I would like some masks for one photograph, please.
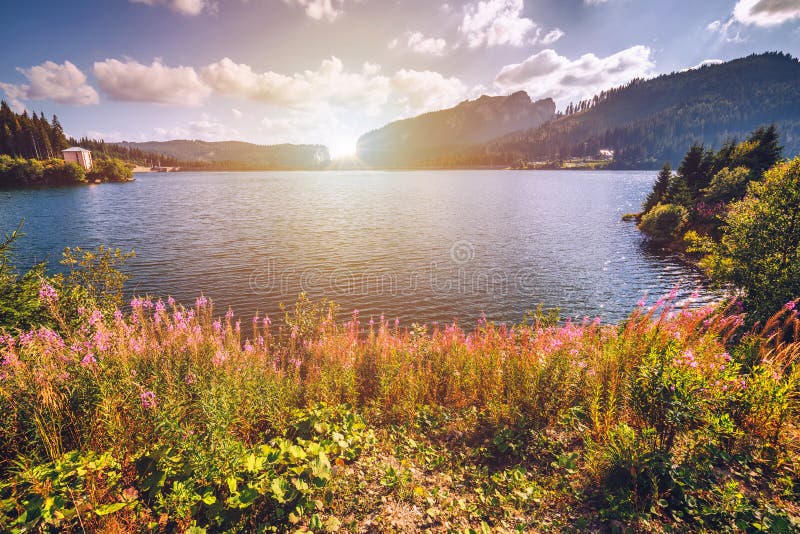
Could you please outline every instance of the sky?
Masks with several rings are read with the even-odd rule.
[[[14,109],[57,114],[69,135],[132,141],[180,139],[241,140],[262,144],[317,143],[328,145],[334,157],[352,153],[359,135],[393,120],[451,106],[482,94],[501,95],[524,89],[534,99],[552,97],[560,108],[636,77],[647,77],[774,49],[800,56],[800,0],[450,0],[69,0],[32,1],[4,0],[4,23],[0,38],[0,94]]]

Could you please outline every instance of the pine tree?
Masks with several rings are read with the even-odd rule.
[[[52,121],[51,138],[51,145],[54,151],[59,156],[62,150],[69,148],[69,145],[63,129],[56,115],[53,115]]]
[[[672,170],[669,162],[666,162],[659,173],[655,182],[652,190],[647,197],[643,205],[643,214],[648,212],[655,206],[660,203],[665,199],[671,178],[672,178]]]

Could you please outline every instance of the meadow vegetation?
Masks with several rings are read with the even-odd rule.
[[[620,324],[603,324],[597,319],[559,321],[556,314],[536,312],[516,326],[481,321],[477,327],[404,325],[385,317],[362,318],[356,310],[344,321],[333,304],[300,299],[282,318],[257,317],[241,322],[231,311],[218,312],[202,294],[190,308],[169,299],[138,297],[122,304],[121,251],[66,251],[63,274],[49,277],[41,266],[19,275],[6,260],[10,243],[0,246],[0,531],[233,531],[413,531],[424,529],[452,532],[586,530],[795,532],[800,526],[798,460],[799,323],[793,299],[758,329],[746,329],[739,303],[699,309],[680,308],[669,295],[647,308],[642,303]]]

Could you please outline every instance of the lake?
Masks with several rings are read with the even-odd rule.
[[[302,290],[313,298],[330,297],[348,311],[358,307],[362,317],[385,315],[407,323],[457,320],[471,325],[484,315],[490,320],[515,321],[540,304],[574,317],[597,316],[608,322],[624,318],[645,293],[651,303],[680,283],[682,299],[703,285],[702,275],[671,257],[649,250],[633,224],[620,221],[624,213],[637,211],[655,178],[655,171],[416,171],[412,172],[330,171],[322,172],[280,172],[136,174],[136,182],[47,189],[0,191],[0,231],[10,232],[23,218],[26,237],[17,244],[16,257],[23,266],[44,258],[56,263],[64,246],[92,247],[103,244],[137,252],[129,264],[129,293],[171,296],[189,305],[203,291],[222,314],[229,305],[240,315],[279,313],[279,302],[292,303]],[[711,292],[701,290],[700,303],[715,298]]]

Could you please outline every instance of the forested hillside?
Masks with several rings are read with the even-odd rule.
[[[592,99],[569,107],[566,113],[538,128],[513,133],[463,152],[442,162],[454,165],[484,161],[504,162],[554,160],[595,155],[600,148],[616,150],[615,164],[620,167],[657,167],[667,160],[679,161],[686,147],[697,141],[710,146],[720,146],[730,138],[741,139],[758,126],[772,123],[776,124],[789,157],[800,152],[800,62],[786,53],[765,53],[718,64],[659,76],[650,80],[636,79],[624,86],[601,93]]]
[[[444,161],[448,154],[458,152],[471,145],[486,142],[500,135],[524,128],[537,127],[551,119],[555,113],[555,102],[550,98],[532,102],[527,93],[521,91],[510,95],[490,97],[485,95],[475,100],[463,102],[452,108],[428,113],[413,118],[392,122],[359,138],[357,150],[359,158],[369,165],[377,167],[408,167],[429,165],[434,161]]]
[[[254,168],[317,168],[327,165],[330,159],[328,149],[321,145],[294,145],[290,144],[270,145],[260,145],[237,141],[212,142],[197,140],[175,140],[171,141],[133,143],[127,142],[115,144],[118,149],[136,150],[165,155],[183,162],[197,162],[191,166],[204,167],[213,167],[215,163],[235,162],[238,164]]]

